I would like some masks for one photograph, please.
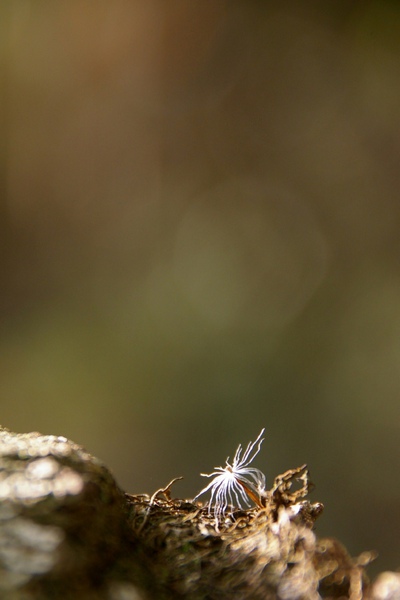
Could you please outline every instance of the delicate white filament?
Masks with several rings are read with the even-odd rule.
[[[242,447],[240,443],[233,458],[232,466],[229,462],[229,457],[227,458],[225,467],[215,467],[216,470],[210,474],[201,474],[202,476],[215,478],[195,496],[194,501],[201,495],[211,490],[211,494],[208,509],[209,514],[211,514],[211,509],[214,505],[214,514],[217,522],[223,518],[229,506],[236,506],[243,510],[243,504],[248,507],[250,506],[249,499],[244,486],[256,495],[259,495],[261,491],[265,489],[265,476],[259,469],[248,466],[259,452],[264,438],[261,437],[266,429],[262,429],[259,435],[255,441],[249,443],[242,457]]]

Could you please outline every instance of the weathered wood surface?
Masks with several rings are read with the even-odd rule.
[[[305,497],[309,487],[305,465],[278,477],[267,496],[265,508],[236,512],[217,527],[212,516],[198,503],[174,498],[170,485],[151,495],[129,495],[120,490],[109,471],[100,461],[66,438],[36,433],[16,434],[2,428],[0,432],[0,599],[11,600],[81,599],[85,600],[232,599],[247,600],[317,600],[321,598],[396,600],[400,599],[400,574],[384,572],[372,586],[365,573],[365,567],[373,556],[367,552],[353,560],[341,544],[333,539],[318,539],[312,527],[322,508],[319,503],[311,504]],[[301,480],[297,491],[292,491],[297,480]]]

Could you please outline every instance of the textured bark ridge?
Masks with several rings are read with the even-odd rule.
[[[400,574],[384,572],[372,586],[369,582],[364,569],[373,557],[368,551],[354,560],[335,539],[317,539],[313,529],[315,521],[322,511],[322,505],[305,499],[310,487],[306,465],[277,477],[272,488],[265,496],[265,507],[231,513],[219,524],[202,504],[172,497],[172,483],[149,496],[124,494],[118,487],[109,471],[100,461],[66,438],[36,433],[16,434],[2,428],[0,432],[0,598],[7,600],[38,600],[69,599],[96,600],[243,599],[312,600],[322,598],[393,600],[400,597]]]

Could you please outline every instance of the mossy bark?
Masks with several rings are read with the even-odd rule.
[[[333,539],[317,539],[313,525],[323,509],[320,503],[311,504],[305,497],[310,488],[306,465],[277,477],[272,488],[265,494],[262,507],[230,513],[217,524],[212,513],[198,503],[172,497],[172,483],[151,495],[124,495],[106,467],[82,448],[63,437],[13,433],[3,428],[0,433],[0,597],[9,600],[80,599],[84,600],[219,599],[284,600],[332,598],[391,600],[400,589],[400,577],[393,573],[382,574],[373,586],[369,582],[364,569],[373,556],[367,552],[356,559],[351,558],[341,544]]]

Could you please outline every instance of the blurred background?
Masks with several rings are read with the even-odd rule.
[[[16,431],[37,431],[70,437],[106,462],[125,491],[152,493],[175,476],[185,476],[172,490],[176,496],[192,497],[207,483],[198,473],[211,471],[266,427],[266,440],[254,464],[266,473],[269,486],[277,474],[307,462],[317,489],[310,498],[327,506],[317,525],[318,534],[337,536],[353,555],[375,548],[380,556],[372,571],[400,567],[400,454],[398,446],[400,435],[400,4],[391,1],[261,2],[254,0],[137,0],[46,2],[23,0],[0,4],[2,111],[0,237],[0,423]]]

